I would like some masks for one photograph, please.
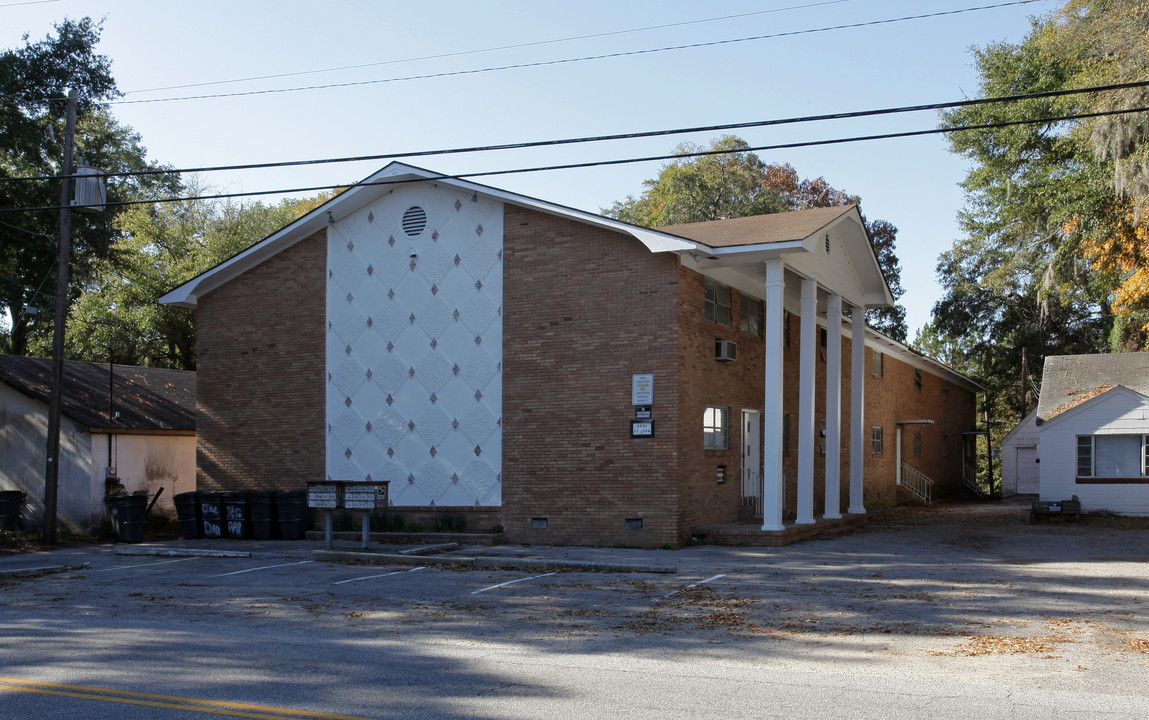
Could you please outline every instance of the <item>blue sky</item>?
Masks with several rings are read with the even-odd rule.
[[[16,47],[25,33],[39,40],[63,17],[103,18],[102,52],[112,58],[114,74],[127,101],[351,83],[360,85],[233,97],[116,104],[113,114],[140,133],[151,159],[177,168],[387,153],[732,123],[963,99],[978,92],[969,48],[1024,38],[1031,15],[1050,13],[1062,4],[1049,0],[938,17],[811,32],[805,31],[997,4],[1006,0],[713,0],[707,2],[600,0],[563,3],[524,0],[416,3],[343,0],[201,0],[195,3],[137,0],[0,0],[0,47]],[[936,258],[960,235],[956,223],[966,162],[948,152],[941,136],[759,153],[766,162],[789,162],[804,177],[818,177],[862,197],[864,214],[896,224],[911,337],[926,320],[940,292],[935,277]],[[660,162],[482,178],[478,181],[593,212],[642,189],[642,181],[657,174]],[[705,144],[714,134],[421,159],[413,162],[446,174],[664,154],[682,140]],[[354,182],[384,163],[365,163],[203,175],[202,182],[222,191],[251,191]],[[919,114],[739,131],[754,146],[933,128],[936,114]],[[788,36],[620,57],[412,80],[396,79],[784,33]],[[176,89],[172,86],[258,77],[263,79]]]

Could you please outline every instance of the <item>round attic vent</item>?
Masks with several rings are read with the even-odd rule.
[[[402,226],[406,235],[413,237],[420,235],[425,229],[427,222],[427,217],[426,212],[423,208],[416,206],[411,206],[404,214],[402,221]]]

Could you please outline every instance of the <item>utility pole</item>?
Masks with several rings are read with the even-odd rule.
[[[62,171],[62,184],[60,205],[58,258],[55,303],[53,350],[53,370],[49,408],[45,480],[43,541],[47,544],[54,544],[56,540],[58,480],[59,474],[60,420],[63,389],[64,345],[71,244],[71,203],[73,192],[73,149],[76,124],[77,91],[74,87],[68,94],[66,109],[67,114]]]
[[[1029,376],[1028,370],[1027,353],[1027,349],[1024,345],[1022,348],[1021,387],[1022,413],[1023,419],[1028,413]]]

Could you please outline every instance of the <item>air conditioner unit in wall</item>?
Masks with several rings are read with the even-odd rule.
[[[733,341],[716,339],[715,350],[715,359],[719,361],[732,361],[736,359],[737,353],[737,344]]]

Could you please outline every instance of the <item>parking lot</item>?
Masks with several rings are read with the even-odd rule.
[[[345,564],[315,560],[315,542],[180,541],[160,546],[250,553],[249,557],[176,557],[120,555],[112,545],[0,558],[0,569],[54,565],[73,569],[0,582],[0,678],[258,705],[267,716],[424,717],[539,717],[547,714],[627,711],[639,717],[768,717],[788,715],[835,687],[823,717],[883,717],[955,713],[953,717],[1145,716],[1149,706],[1143,680],[1149,668],[1149,526],[1103,519],[1026,525],[1024,506],[1008,505],[935,508],[880,516],[863,532],[781,548],[694,547],[677,550],[499,547],[458,549],[445,557],[484,555],[675,566],[676,573],[469,569],[456,565]],[[0,718],[12,701],[42,709],[45,698],[0,681]],[[92,718],[94,705],[110,705],[108,717],[132,717],[133,707],[73,697],[76,715]],[[162,717],[203,717],[176,707]]]

